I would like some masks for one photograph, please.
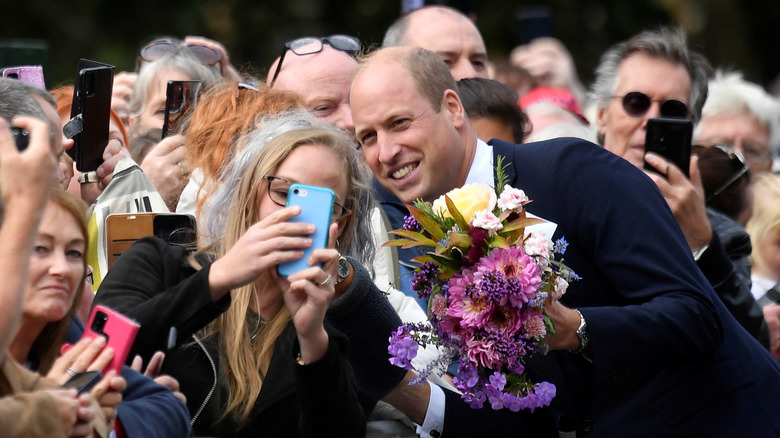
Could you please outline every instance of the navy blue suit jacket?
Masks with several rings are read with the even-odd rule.
[[[563,350],[533,359],[527,369],[536,377],[556,383],[558,393],[553,402],[562,429],[575,428],[580,436],[709,436],[780,436],[780,366],[759,343],[731,317],[695,263],[675,219],[653,181],[624,159],[583,140],[566,138],[520,146],[492,140],[494,157],[504,155],[510,185],[525,191],[532,201],[527,210],[558,224],[555,237],[565,237],[569,244],[564,261],[583,279],[571,284],[561,303],[581,311],[589,326],[592,362]],[[448,394],[444,433],[447,437],[480,411],[469,414],[467,405],[456,403],[457,395]],[[517,416],[506,427],[506,434],[525,420]],[[398,212],[387,214],[397,221]]]

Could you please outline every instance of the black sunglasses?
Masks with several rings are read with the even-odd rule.
[[[650,97],[643,93],[634,91],[621,96],[612,96],[612,98],[621,98],[624,111],[632,117],[641,117],[647,113],[653,101]],[[660,107],[661,116],[668,117],[687,118],[689,114],[689,108],[681,101],[672,99],[663,101]]]
[[[283,61],[288,50],[299,56],[314,54],[322,51],[325,43],[329,44],[334,49],[351,54],[358,52],[360,48],[360,42],[357,38],[346,35],[332,35],[327,37],[303,37],[285,43],[284,47],[281,53],[279,61],[271,81],[270,80],[269,88],[273,86],[280,72]]]

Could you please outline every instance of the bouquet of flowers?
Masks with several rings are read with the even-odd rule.
[[[421,384],[433,370],[441,374],[455,355],[461,359],[453,383],[472,408],[481,408],[487,400],[494,409],[508,408],[513,411],[548,406],[555,394],[555,386],[548,382],[534,383],[525,374],[524,360],[533,353],[547,353],[546,335],[554,335],[554,325],[544,311],[547,300],[560,298],[576,275],[554,256],[564,254],[566,243],[562,238],[555,244],[540,232],[526,232],[525,227],[545,221],[527,216],[524,208],[530,201],[523,191],[506,185],[506,177],[499,158],[497,170],[498,187],[504,187],[501,193],[484,184],[471,184],[451,191],[431,204],[418,200],[409,209],[412,215],[407,217],[403,229],[390,232],[401,237],[385,244],[407,248],[418,246],[431,247],[432,251],[413,260],[420,263],[410,283],[420,297],[428,299],[428,316],[430,324],[404,324],[391,335],[389,350],[392,364],[407,369],[413,369],[411,362],[420,346],[437,345],[441,355],[425,369],[417,370],[418,375],[412,384]]]

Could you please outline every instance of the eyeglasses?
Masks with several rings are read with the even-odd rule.
[[[219,64],[222,59],[222,55],[217,51],[205,46],[189,44],[177,45],[169,41],[157,41],[149,44],[142,48],[140,52],[140,60],[147,62],[154,62],[169,54],[175,53],[182,49],[186,49],[199,61],[204,65],[209,66],[214,66]]]
[[[634,91],[621,96],[612,96],[612,98],[618,98],[622,99],[622,105],[625,112],[633,117],[641,117],[647,113],[653,101],[650,97],[643,93]],[[669,117],[687,118],[689,114],[689,108],[681,101],[672,99],[663,101],[660,107],[660,112],[662,116]]]
[[[268,196],[273,202],[280,206],[286,206],[289,189],[292,183],[285,179],[267,174],[263,176],[268,182]],[[350,212],[348,208],[342,205],[337,202],[333,202],[333,209],[332,220],[335,222]]]
[[[273,86],[280,72],[283,61],[288,50],[299,56],[314,54],[322,51],[325,43],[328,43],[334,49],[351,54],[358,52],[360,48],[360,42],[357,38],[346,35],[333,35],[326,37],[305,37],[286,42],[281,53],[279,61],[271,81],[269,87]]]
[[[727,189],[749,171],[750,167],[745,161],[742,155],[725,145],[719,144],[709,147],[696,145],[692,149],[693,154],[700,156],[700,159],[704,159],[711,154],[722,154],[727,155],[732,167],[738,167],[733,175],[727,179],[711,192],[704,202],[708,203],[725,190]]]
[[[85,278],[89,285],[94,285],[94,275],[93,270],[91,266],[87,265],[87,270]]]

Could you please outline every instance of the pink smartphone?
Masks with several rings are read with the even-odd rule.
[[[137,322],[114,310],[102,305],[96,305],[93,309],[87,326],[84,333],[84,337],[96,338],[101,335],[106,338],[106,345],[114,349],[115,354],[112,360],[103,370],[104,374],[111,370],[115,370],[119,374],[127,359],[129,353],[140,327]]]

